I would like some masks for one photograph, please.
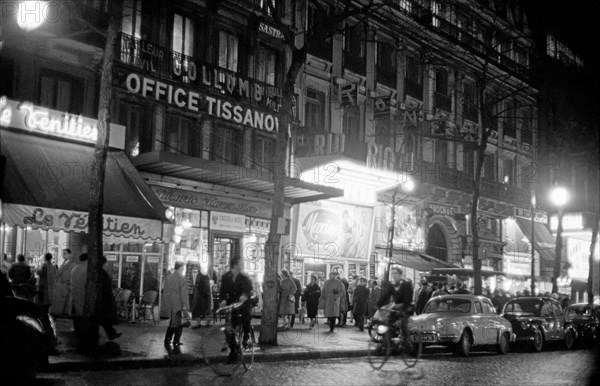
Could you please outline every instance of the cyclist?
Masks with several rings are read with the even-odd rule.
[[[246,301],[250,299],[253,288],[251,280],[246,274],[242,272],[241,261],[240,257],[232,257],[229,262],[230,270],[223,275],[221,281],[221,286],[219,294],[221,302],[220,307],[238,302],[244,302],[237,311],[232,312],[231,317],[231,325],[234,330],[241,324],[243,331],[243,344],[245,348],[249,339],[252,303]],[[227,341],[230,349],[230,353],[227,362],[232,363],[237,362],[237,345],[235,333],[226,333]]]
[[[408,319],[410,315],[412,298],[413,298],[413,289],[411,283],[402,279],[402,270],[398,267],[393,267],[391,271],[392,277],[392,281],[385,284],[377,304],[379,308],[388,304],[391,296],[394,305],[392,310],[401,312],[402,321],[401,322],[401,331],[406,339],[408,336],[407,331],[408,323]],[[398,314],[393,312],[391,313],[390,324],[393,324],[398,318]]]

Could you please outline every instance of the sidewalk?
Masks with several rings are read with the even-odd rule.
[[[49,357],[50,365],[46,371],[51,372],[58,372],[101,369],[142,368],[193,364],[202,362],[199,346],[203,343],[208,357],[213,361],[225,361],[228,352],[221,352],[224,345],[223,333],[219,329],[221,322],[216,326],[185,329],[182,338],[181,354],[167,354],[163,346],[164,335],[168,321],[163,320],[156,326],[152,321],[139,323],[123,323],[116,326],[117,330],[123,335],[115,341],[121,346],[121,355],[117,357],[102,357],[90,358],[75,352],[75,338],[71,319],[58,319],[56,322],[60,341],[59,355]],[[350,324],[345,327],[337,328],[334,333],[330,333],[324,319],[319,319],[319,323],[311,330],[308,323],[296,325],[291,329],[278,331],[278,347],[255,348],[255,361],[280,361],[367,356],[369,338],[367,331],[361,332]],[[107,341],[104,331],[100,328],[100,345]],[[253,324],[256,332],[260,331],[260,320],[254,319]]]

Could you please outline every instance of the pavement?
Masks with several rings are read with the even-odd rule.
[[[113,370],[133,368],[147,368],[189,365],[204,362],[204,355],[212,362],[226,361],[227,352],[223,334],[220,330],[224,322],[218,322],[210,326],[204,326],[194,329],[187,328],[183,331],[181,353],[168,354],[163,345],[168,320],[162,320],[156,325],[152,320],[133,323],[125,322],[117,325],[116,329],[123,334],[114,341],[120,345],[121,355],[115,356],[108,355],[86,356],[75,352],[75,336],[71,318],[58,318],[56,322],[60,342],[58,355],[50,357],[47,372],[61,372],[95,370]],[[330,333],[324,319],[320,319],[313,329],[309,329],[309,322],[297,324],[291,329],[278,328],[278,347],[255,347],[255,362],[270,362],[296,360],[314,360],[347,357],[367,356],[369,339],[367,331],[361,332],[352,326],[351,322],[345,327],[336,328],[334,332]],[[260,333],[260,319],[253,319],[254,332]],[[108,341],[104,332],[100,327],[100,346]]]

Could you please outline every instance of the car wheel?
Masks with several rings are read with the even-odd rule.
[[[565,347],[567,350],[571,350],[574,348],[575,344],[575,337],[573,331],[569,329],[565,333],[564,341],[565,345]]]
[[[459,341],[456,346],[456,354],[460,356],[467,357],[469,356],[472,344],[471,337],[470,333],[467,331],[463,331]]]
[[[497,352],[502,355],[506,354],[509,350],[510,340],[510,334],[509,332],[505,332],[501,335],[499,343],[497,347]]]
[[[544,342],[543,334],[542,334],[541,330],[537,329],[536,328],[533,341],[531,345],[531,347],[534,352],[538,352],[542,351]]]

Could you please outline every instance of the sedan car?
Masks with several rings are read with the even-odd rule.
[[[565,308],[564,313],[566,324],[575,330],[576,337],[576,343],[580,344],[584,344],[590,347],[600,344],[600,305],[595,304],[590,306],[588,303],[580,303],[569,306]]]
[[[548,297],[517,297],[509,300],[504,306],[500,314],[511,323],[516,336],[516,342],[528,344],[531,349],[537,352],[541,351],[546,343],[551,341],[558,342],[564,342],[565,347],[569,349],[573,348],[575,339],[575,332],[572,326],[566,323],[561,306],[555,299]]]
[[[494,307],[489,299],[483,296],[465,295],[445,295],[432,298],[427,303],[422,314],[410,318],[408,328],[413,341],[418,341],[419,335],[424,346],[441,345],[451,348],[457,355],[469,356],[472,346],[491,347],[501,354],[505,354],[514,338],[511,325],[507,320],[497,315]]]

